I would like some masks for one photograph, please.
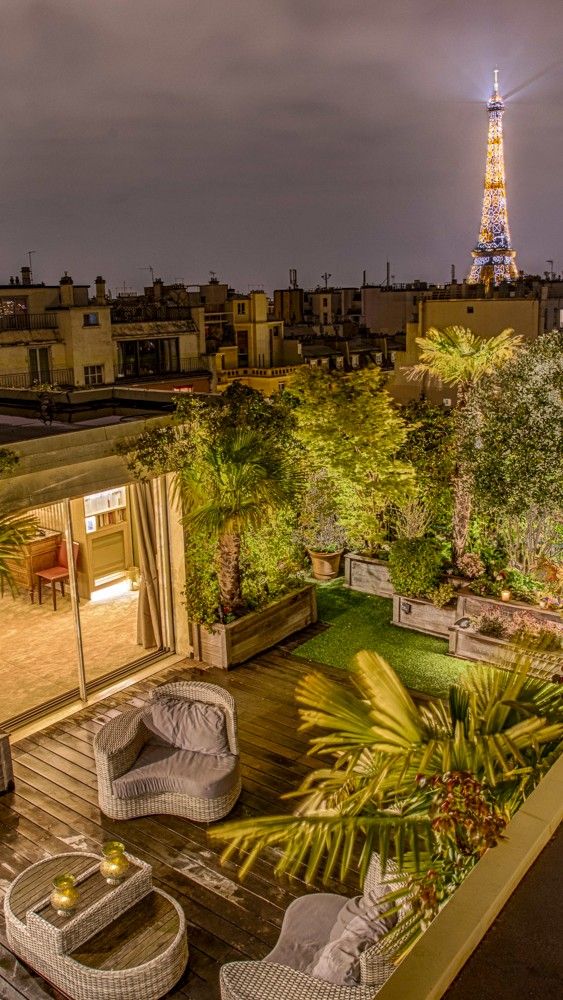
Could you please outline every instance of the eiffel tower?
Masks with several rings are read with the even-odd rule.
[[[503,281],[513,281],[519,276],[515,261],[516,251],[512,249],[508,220],[504,164],[502,119],[504,111],[504,104],[499,91],[498,76],[498,69],[494,70],[494,90],[487,105],[488,119],[488,131],[487,152],[481,225],[477,245],[472,252],[473,262],[467,281],[471,283],[482,283],[487,286],[496,285]]]

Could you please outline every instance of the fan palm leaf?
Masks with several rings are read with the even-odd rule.
[[[228,842],[227,855],[237,850],[246,855],[242,871],[247,871],[261,851],[273,846],[278,853],[277,871],[295,874],[304,869],[306,879],[338,869],[341,878],[359,864],[362,873],[373,849],[386,856],[392,851],[398,861],[407,856],[423,870],[430,862],[433,846],[429,808],[431,779],[451,772],[471,774],[512,812],[551,764],[563,738],[563,719],[557,686],[528,677],[525,663],[513,675],[491,665],[477,665],[450,694],[449,702],[415,704],[387,664],[376,653],[364,652],[356,658],[351,675],[355,690],[349,690],[317,673],[307,676],[298,684],[297,693],[303,730],[317,726],[326,732],[311,739],[311,751],[332,757],[332,765],[312,771],[296,791],[285,797],[299,800],[294,814],[229,822],[210,835]]]
[[[425,337],[416,338],[420,351],[420,362],[409,369],[408,378],[412,380],[431,374],[446,384],[461,386],[473,384],[484,376],[489,374],[498,366],[511,358],[515,350],[522,342],[522,338],[514,334],[512,329],[506,329],[496,336],[486,339],[474,334],[470,329],[459,326],[451,326],[443,329],[429,328]]]
[[[14,593],[14,582],[12,566],[13,560],[17,560],[20,555],[22,547],[37,534],[37,522],[34,517],[16,512],[0,511],[0,580],[8,585]]]

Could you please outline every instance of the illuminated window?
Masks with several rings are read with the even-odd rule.
[[[100,385],[104,384],[104,365],[89,365],[84,367],[84,384],[87,386]]]
[[[99,326],[99,320],[98,313],[94,312],[83,314],[83,326]]]

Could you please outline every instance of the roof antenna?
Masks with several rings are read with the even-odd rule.
[[[499,85],[498,80],[499,72],[498,68],[494,68],[494,93],[497,94],[499,93]]]

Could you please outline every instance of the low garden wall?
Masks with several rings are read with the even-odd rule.
[[[228,624],[218,624],[211,628],[190,622],[191,636],[194,654],[194,658],[213,666],[225,669],[243,662],[278,643],[292,634],[317,621],[316,586],[309,584],[282,597],[263,609],[248,614]]]

